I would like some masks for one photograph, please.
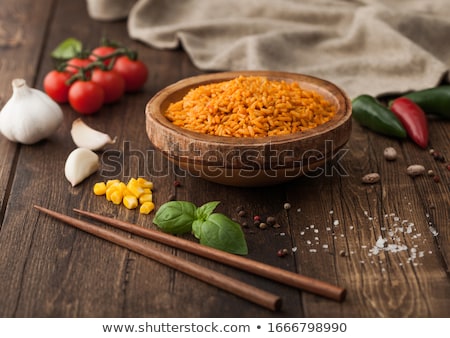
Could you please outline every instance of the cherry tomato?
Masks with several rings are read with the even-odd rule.
[[[121,74],[125,81],[125,92],[135,92],[142,88],[146,81],[148,76],[148,70],[146,65],[142,61],[138,60],[133,60],[125,56],[120,56],[115,62],[113,68],[115,70]]]
[[[71,59],[67,62],[66,72],[67,71],[74,73],[77,73],[79,69],[80,68],[85,67],[91,63],[92,63],[92,60],[88,58],[81,58],[75,57]]]
[[[123,78],[117,71],[113,70],[103,70],[99,68],[95,68],[92,73],[91,81],[97,83],[103,88],[104,92],[104,103],[110,103],[118,101],[123,95],[125,91],[125,82]]]
[[[95,82],[78,80],[71,87],[69,91],[69,102],[73,109],[79,113],[87,115],[92,114],[98,111],[102,106],[104,102],[104,92],[101,86]]]
[[[99,57],[104,57],[111,54],[112,53],[116,50],[116,48],[111,46],[100,46],[93,49],[90,56],[89,57],[92,61],[96,61],[98,58]],[[111,59],[106,59],[102,62],[106,65],[109,65],[111,61]]]
[[[67,82],[73,74],[67,71],[51,70],[45,77],[43,81],[44,90],[53,100],[59,103],[68,103],[68,95],[70,87]]]

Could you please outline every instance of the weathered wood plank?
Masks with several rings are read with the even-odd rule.
[[[413,179],[406,174],[406,165],[429,159],[427,151],[421,150],[409,143],[401,143],[372,134],[368,134],[356,125],[348,146],[349,152],[343,159],[342,164],[349,176],[336,176],[314,181],[303,179],[301,186],[293,187],[291,196],[301,189],[303,194],[294,202],[300,207],[306,218],[297,217],[293,220],[297,223],[294,240],[300,248],[299,269],[317,277],[333,281],[348,288],[348,297],[344,305],[329,304],[324,314],[322,301],[314,301],[309,297],[305,302],[306,316],[397,317],[421,316],[426,317],[441,316],[450,311],[444,306],[430,306],[429,299],[448,298],[448,278],[442,268],[441,252],[429,227],[431,205],[440,205],[436,209],[448,208],[448,203],[426,195],[430,190],[430,185],[437,186],[429,176]],[[386,146],[394,146],[401,152],[396,162],[388,162],[383,158],[382,151]],[[360,179],[367,172],[379,172],[382,178],[379,184],[363,185]],[[393,247],[387,251],[382,250],[389,244],[398,246],[397,250]],[[379,238],[387,241],[383,246]],[[416,154],[413,163],[411,154]],[[377,249],[377,243],[383,247]],[[331,269],[322,269],[327,265]]]
[[[77,187],[71,187],[65,179],[63,169],[66,156],[75,148],[69,134],[72,121],[79,116],[64,104],[65,121],[60,130],[48,140],[33,146],[15,146],[1,138],[0,194],[2,200],[0,242],[0,316],[7,317],[449,317],[450,287],[448,281],[450,247],[449,172],[444,163],[436,162],[427,151],[420,149],[410,142],[400,142],[371,133],[355,124],[346,155],[337,158],[342,167],[313,177],[304,177],[282,185],[264,188],[239,188],[222,186],[185,175],[152,149],[145,131],[144,105],[159,89],[180,79],[200,73],[191,63],[183,51],[156,51],[128,38],[125,21],[106,23],[92,21],[87,16],[84,2],[67,0],[40,2],[22,0],[8,3],[0,13],[1,23],[11,21],[24,31],[24,39],[14,46],[0,47],[2,78],[0,85],[0,104],[5,102],[12,78],[20,69],[28,80],[41,89],[44,74],[52,67],[49,52],[66,37],[76,37],[91,47],[107,36],[135,49],[150,69],[150,78],[142,92],[126,96],[121,102],[104,108],[96,115],[83,117],[87,123],[118,138],[117,143],[101,154],[102,169]],[[339,303],[303,292],[155,243],[162,249],[282,296],[284,304],[282,312],[273,313],[124,249],[98,239],[38,213],[31,205],[37,204],[68,214],[76,207],[112,216],[151,228],[153,215],[140,215],[137,211],[114,205],[92,194],[91,189],[95,182],[112,178],[126,180],[135,176],[145,176],[155,182],[154,196],[157,207],[173,197],[200,205],[213,200],[221,201],[216,211],[226,214],[242,224],[248,242],[250,258],[348,288],[347,301]],[[431,146],[448,158],[450,154],[448,121],[430,120]],[[406,166],[413,163],[423,164],[441,177],[439,184],[427,175],[413,179],[404,173]],[[263,230],[253,225],[254,215],[276,217],[280,227]],[[380,237],[392,244],[403,245],[408,249],[400,252],[374,250]],[[396,162],[386,162],[381,154],[385,146],[395,146],[400,154]],[[380,183],[368,186],[361,183],[362,174],[377,171],[382,177]],[[284,248],[288,250],[286,257],[278,257],[277,251]],[[247,212],[245,216],[238,216],[238,207]],[[292,205],[287,211],[283,206],[286,201]],[[433,228],[440,234],[434,237]],[[190,234],[184,237],[195,240]]]
[[[33,86],[37,72],[40,56],[39,52],[45,42],[45,26],[41,23],[46,23],[51,13],[50,9],[52,1],[41,1],[38,5],[35,1],[25,0],[21,0],[2,4],[2,9],[0,12],[0,72],[2,75],[0,81],[0,110],[12,94],[11,81],[15,78],[24,78],[29,85]],[[10,142],[0,134],[0,225],[4,216],[5,205],[8,199],[10,179],[12,178],[17,156],[20,146]],[[34,15],[28,17],[27,13],[34,13]]]

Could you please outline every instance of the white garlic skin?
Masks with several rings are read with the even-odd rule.
[[[8,139],[13,142],[31,145],[49,137],[59,128],[63,121],[63,113],[59,105],[43,92],[37,89],[29,87],[24,79],[15,79],[12,81],[13,93],[0,112],[0,132]]]
[[[74,142],[77,146],[81,148],[86,148],[95,151],[102,150],[105,146],[109,144],[113,144],[116,142],[116,138],[112,139],[110,135],[104,133],[92,128],[83,122],[81,118],[78,118],[72,122],[71,135]]]
[[[89,149],[83,148],[77,148],[71,152],[67,158],[65,164],[65,173],[66,179],[70,182],[73,187],[79,184],[85,179],[94,173],[99,169],[100,165],[99,160],[99,156],[94,152]]]

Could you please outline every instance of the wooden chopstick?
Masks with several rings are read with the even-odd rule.
[[[171,235],[162,232],[141,227],[134,224],[78,209],[73,209],[76,212],[108,224],[112,226],[167,245],[178,248],[183,250],[249,272],[305,291],[337,301],[344,301],[346,294],[346,289],[318,280],[285,270],[256,261],[209,247]]]
[[[152,248],[146,244],[137,241],[133,239],[127,238],[116,233],[79,219],[74,218],[46,208],[34,205],[34,208],[68,224],[93,235],[126,248],[163,264],[191,276],[204,282],[210,284],[261,306],[273,311],[278,311],[281,307],[281,298],[278,296],[247,284],[222,274],[168,253]]]

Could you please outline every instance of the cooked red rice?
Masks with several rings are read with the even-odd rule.
[[[296,82],[288,83],[284,81],[269,80],[264,77],[248,76],[250,77],[241,76],[232,80],[200,86],[189,91],[182,100],[171,104],[165,113],[166,117],[176,125],[196,132],[220,136],[245,137],[259,137],[290,134],[314,128],[330,120],[335,114],[335,107],[316,92],[303,90]]]

